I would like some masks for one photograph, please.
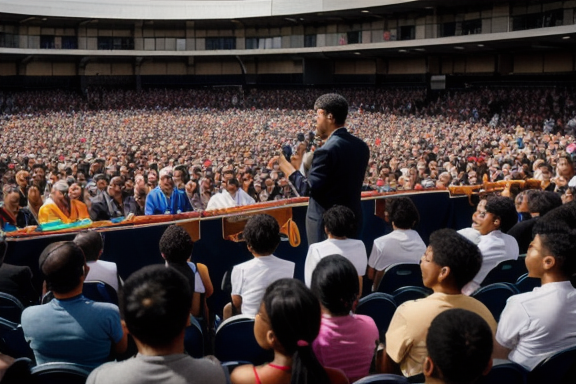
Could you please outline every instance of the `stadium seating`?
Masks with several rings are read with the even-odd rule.
[[[59,362],[48,363],[42,364],[32,368],[31,372],[34,383],[39,384],[84,384],[91,371],[86,367],[71,363]]]
[[[24,357],[34,359],[33,353],[29,345],[25,340],[23,330],[19,324],[0,318],[0,352],[15,358]]]
[[[4,384],[14,384],[31,383],[31,369],[33,365],[32,360],[26,357],[21,357],[14,360],[12,364],[7,368],[1,382]]]
[[[408,379],[403,376],[392,374],[376,374],[374,375],[367,376],[354,382],[354,384],[407,384],[409,383]]]
[[[380,334],[380,340],[384,340],[384,337],[397,306],[393,296],[389,294],[378,292],[376,292],[360,299],[356,309],[355,313],[370,316],[375,322]]]
[[[187,327],[185,331],[184,346],[187,353],[191,356],[195,358],[200,358],[204,356],[204,339],[201,324],[191,315],[191,324]]]
[[[491,312],[497,322],[498,322],[501,314],[506,304],[507,299],[511,296],[519,293],[515,286],[507,283],[495,283],[481,288],[472,294],[471,296],[483,303]]]
[[[575,346],[559,352],[549,357],[537,365],[528,375],[528,384],[552,383],[557,384],[572,384],[576,383],[576,346]]]
[[[99,281],[85,281],[83,285],[83,295],[89,299],[98,302],[105,302],[114,304],[118,306],[118,295],[116,291],[113,287],[106,283]]]
[[[258,345],[254,335],[254,316],[244,315],[238,315],[225,320],[218,328],[215,335],[214,354],[221,361],[248,361],[256,366],[273,360],[273,352],[265,350]]]
[[[481,285],[486,286],[494,283],[503,282],[515,283],[522,274],[527,273],[527,270],[525,264],[525,255],[521,255],[523,256],[519,256],[517,260],[505,260],[500,263],[490,271],[484,280]]]
[[[541,280],[537,278],[534,278],[528,277],[528,273],[526,273],[521,276],[518,279],[515,284],[516,288],[518,289],[519,293],[523,293],[532,291],[534,288],[542,286],[541,285]]]
[[[527,379],[527,371],[521,366],[513,362],[508,362],[500,364],[494,365],[488,374],[479,378],[478,384],[525,384]]]
[[[24,307],[22,303],[15,297],[11,295],[6,293],[0,292],[0,317],[15,323],[20,323],[21,317]]]
[[[392,294],[399,288],[406,286],[418,286],[423,287],[422,276],[419,264],[398,263],[390,266],[385,269],[382,279],[378,287],[377,292],[380,292]]]
[[[416,286],[405,286],[407,287],[402,287],[393,292],[393,296],[397,306],[399,306],[406,301],[420,299],[428,296],[433,292],[430,289]]]

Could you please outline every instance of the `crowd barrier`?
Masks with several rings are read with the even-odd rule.
[[[295,278],[303,279],[304,265],[308,244],[305,234],[305,220],[308,198],[295,198],[242,207],[199,213],[192,212],[175,215],[165,215],[137,217],[133,221],[118,223],[94,222],[93,229],[99,231],[104,236],[104,251],[100,259],[117,263],[120,276],[125,279],[133,272],[146,265],[163,263],[158,246],[161,235],[170,224],[182,225],[195,241],[192,256],[193,261],[203,263],[208,267],[215,291],[207,304],[218,313],[229,297],[221,291],[221,282],[225,272],[237,264],[248,260],[252,257],[242,240],[241,231],[247,219],[252,215],[260,213],[269,213],[277,219],[285,236],[274,255],[296,263]],[[371,192],[363,193],[362,203],[363,217],[363,230],[361,236],[370,255],[374,239],[392,231],[391,226],[383,220],[384,206],[388,198],[401,195],[410,197],[418,208],[421,219],[417,230],[426,243],[432,231],[445,227],[458,229],[470,226],[474,205],[471,200],[478,191],[476,187],[457,187],[459,190],[432,190],[383,193]],[[72,240],[79,230],[73,228],[68,230],[45,232],[18,231],[7,234],[8,248],[5,263],[29,266],[33,273],[35,286],[40,290],[42,282],[38,267],[38,258],[44,248],[53,241]],[[492,184],[492,188],[506,188],[505,184]]]

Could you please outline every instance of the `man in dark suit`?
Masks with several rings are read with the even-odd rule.
[[[311,168],[307,178],[301,172],[296,170],[295,164],[290,162],[282,156],[277,159],[281,169],[289,178],[301,196],[310,196],[306,220],[306,228],[308,243],[310,244],[322,241],[325,237],[324,227],[322,216],[325,211],[337,204],[346,206],[354,212],[359,235],[362,226],[361,195],[361,190],[370,155],[368,146],[365,142],[349,133],[344,126],[348,112],[348,104],[345,98],[337,94],[324,94],[317,99],[314,106],[317,121],[316,134],[325,144],[314,152]]]
[[[32,284],[32,274],[31,269],[27,266],[17,266],[3,263],[3,262],[7,248],[7,243],[3,235],[0,235],[0,292],[9,294],[15,297],[25,306],[37,303],[39,298]]]

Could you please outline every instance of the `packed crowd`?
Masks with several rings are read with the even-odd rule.
[[[282,152],[309,158],[321,142],[314,138],[315,124],[312,106],[316,97],[327,90],[309,89],[248,89],[225,87],[199,90],[89,90],[84,95],[63,91],[29,91],[0,94],[0,173],[4,196],[14,186],[22,195],[19,206],[27,207],[32,192],[32,216],[38,217],[38,206],[47,199],[57,181],[65,181],[69,188],[67,196],[85,203],[89,212],[91,201],[110,186],[113,177],[118,176],[118,204],[131,206],[129,213],[145,214],[146,195],[162,182],[159,172],[165,168],[184,203],[173,211],[206,210],[211,196],[229,187],[223,182],[234,178],[245,204],[293,197],[297,194],[285,176],[270,159]],[[543,188],[564,191],[573,176],[563,165],[576,150],[573,94],[567,88],[525,88],[475,89],[433,94],[423,89],[368,89],[352,88],[335,90],[349,99],[350,111],[346,127],[369,145],[371,156],[364,182],[364,190],[390,191],[448,187],[452,185],[475,185],[487,181],[535,178],[541,179]]]

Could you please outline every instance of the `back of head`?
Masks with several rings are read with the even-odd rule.
[[[492,333],[486,321],[477,314],[463,309],[449,309],[439,314],[432,322],[429,328],[426,340],[429,359],[433,361],[434,369],[430,374],[448,384],[465,384],[475,382],[490,365],[493,346]]]
[[[292,375],[292,383],[319,383],[328,382],[326,374],[323,368],[317,360],[311,346],[318,334],[320,329],[321,313],[320,306],[317,299],[312,293],[301,281],[294,279],[280,279],[269,285],[264,295],[263,302],[272,329],[279,342],[282,346],[286,355],[293,356]]]
[[[349,314],[357,297],[359,286],[358,274],[353,264],[347,259],[340,255],[330,255],[320,260],[312,274],[311,289],[322,305],[325,308],[334,316],[344,316]]]
[[[411,229],[417,226],[419,222],[419,213],[415,205],[409,197],[398,197],[387,200],[385,211],[388,215],[389,219],[397,228],[404,229]]]
[[[332,114],[337,125],[341,125],[345,124],[348,112],[348,104],[345,98],[338,94],[332,93],[321,95],[316,101],[314,105],[314,110],[322,109],[328,114]]]
[[[85,231],[77,234],[73,241],[81,248],[84,253],[87,262],[92,261],[96,261],[100,255],[103,248],[103,242],[101,234],[95,231]]]
[[[535,191],[531,190],[527,195],[528,199],[527,203],[530,214],[538,213],[541,217],[547,213],[553,209],[558,207],[562,205],[562,199],[557,193],[549,191]]]
[[[335,205],[323,214],[323,219],[326,230],[332,235],[338,237],[351,237],[355,236],[357,230],[357,226],[354,213],[350,208],[340,205]]]
[[[429,244],[433,253],[433,261],[440,266],[450,268],[450,274],[458,289],[460,289],[474,278],[481,268],[482,262],[482,255],[478,247],[473,243],[452,229],[439,229],[432,233],[429,240]]]
[[[173,268],[168,268],[162,265],[151,265],[134,272],[126,281],[123,287],[122,298],[120,302],[123,315],[130,333],[142,343],[154,347],[160,347],[168,345],[183,331],[186,326],[190,312],[192,297],[190,286],[184,276]]]
[[[246,224],[243,232],[243,236],[248,246],[258,255],[270,255],[275,251],[280,241],[280,229],[276,219],[269,215],[265,214],[258,214],[250,218]]]
[[[84,274],[85,258],[81,248],[71,241],[53,243],[47,246],[39,257],[39,268],[45,278],[48,289],[56,293],[65,294],[70,292],[77,287],[82,282],[81,278]]]
[[[177,264],[185,264],[191,256],[193,248],[193,241],[189,234],[183,227],[174,224],[166,228],[160,240],[159,245],[160,252],[164,255],[165,259],[170,263]]]
[[[491,213],[500,218],[500,225],[499,230],[505,233],[517,223],[518,219],[518,215],[515,207],[514,202],[511,198],[502,196],[490,196],[487,200],[486,206],[485,208],[487,212]]]
[[[572,275],[576,273],[576,226],[570,226],[568,222],[563,220],[558,220],[557,216],[553,215],[546,215],[537,221],[533,228],[533,236],[538,235],[545,253],[554,257],[556,263],[559,267],[559,270],[565,278],[569,279]],[[557,209],[565,208],[563,206]]]

